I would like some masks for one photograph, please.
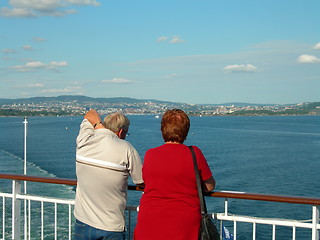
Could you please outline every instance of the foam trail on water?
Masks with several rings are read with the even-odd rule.
[[[27,187],[28,193],[46,196],[50,196],[68,198],[74,198],[74,191],[72,186],[38,183],[28,182]],[[0,173],[11,174],[23,174],[23,159],[11,153],[4,150],[0,149],[0,163],[1,167],[0,169]],[[27,175],[43,177],[57,178],[54,174],[50,173],[31,162],[27,162]],[[1,192],[11,191],[11,181],[5,180],[1,180],[0,190]]]

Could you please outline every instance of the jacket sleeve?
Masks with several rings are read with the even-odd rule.
[[[89,139],[93,136],[94,132],[94,129],[91,123],[86,119],[84,119],[81,124],[79,134],[76,140],[77,148],[78,149],[83,148],[81,147],[85,146]]]
[[[136,184],[141,184],[144,182],[142,178],[142,162],[139,154],[133,146],[129,156],[128,167],[129,173],[133,182]]]

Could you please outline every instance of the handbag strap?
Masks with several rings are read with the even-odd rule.
[[[196,180],[198,191],[198,193],[200,201],[201,213],[202,215],[206,215],[207,214],[207,210],[205,200],[202,191],[200,177],[199,171],[196,159],[196,156],[194,150],[192,146],[189,146],[189,148],[192,154],[193,160],[194,169],[196,176]]]

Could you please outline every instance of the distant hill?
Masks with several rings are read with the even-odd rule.
[[[0,98],[0,106],[8,104],[8,105],[17,104],[30,104],[32,103],[37,104],[41,103],[72,102],[82,105],[85,105],[89,103],[104,104],[135,104],[147,102],[150,102],[158,104],[162,104],[178,106],[188,106],[189,109],[196,108],[200,106],[233,106],[237,107],[256,106],[260,107],[267,106],[282,106],[297,105],[296,103],[292,104],[260,104],[254,103],[232,102],[216,104],[195,104],[181,103],[168,101],[164,101],[152,99],[140,99],[125,97],[101,98],[96,98],[79,95],[62,95],[55,97],[36,97],[26,98],[8,99]],[[319,102],[310,102],[302,104],[299,108],[308,111],[315,109],[318,113],[319,109]]]
[[[263,104],[251,103],[235,102],[226,102],[228,103],[216,104],[198,104],[201,105],[220,106],[220,105],[227,106],[233,106],[231,105],[238,107],[255,106],[274,106],[279,104]]]
[[[295,104],[280,105],[276,104],[255,104],[249,103],[233,102],[218,104],[192,104],[163,101],[151,99],[138,99],[126,97],[102,98],[95,98],[77,95],[64,95],[55,97],[40,97],[9,99],[0,99],[0,116],[21,116],[26,115],[31,116],[78,115],[83,114],[83,111],[93,108],[102,111],[104,111],[109,108],[113,109],[117,108],[128,114],[153,114],[157,115],[162,113],[165,109],[172,108],[180,108],[185,110],[188,114],[193,115],[213,116],[214,115],[244,115],[248,116],[265,115],[320,115],[320,102],[310,102]]]
[[[184,104],[188,103],[181,103],[169,101],[164,101],[153,99],[140,99],[125,97],[101,98],[103,97],[96,98],[79,95],[62,95],[55,97],[32,97],[28,98],[6,99],[0,99],[0,105],[7,104],[15,104],[13,103],[20,104],[40,103],[47,102],[70,102],[85,103],[89,102],[104,103],[110,103],[114,104],[121,103],[128,103],[130,104],[146,102],[150,102],[166,104],[173,104],[177,105]],[[233,105],[237,107],[254,106],[273,106],[278,104],[258,104],[254,103],[232,102],[227,103],[213,104],[191,104],[194,105],[219,106],[221,105],[225,106],[229,106]]]
[[[34,97],[28,98],[6,99],[0,99],[0,104],[15,104],[13,103],[20,104],[38,103],[47,102],[73,102],[84,103],[88,102],[107,103],[132,103],[130,104],[145,102],[149,101],[157,103],[170,104],[174,102],[156,100],[152,99],[138,99],[126,97],[103,98],[94,98],[85,96],[77,95],[61,95],[63,96],[51,97]]]

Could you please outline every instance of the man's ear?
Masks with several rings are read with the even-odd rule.
[[[117,134],[117,136],[121,139],[125,139],[126,135],[126,132],[122,129],[121,128]]]

